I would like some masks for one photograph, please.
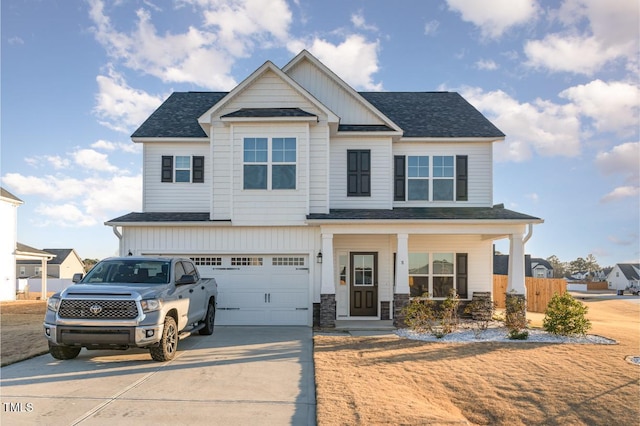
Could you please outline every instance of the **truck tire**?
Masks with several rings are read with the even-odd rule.
[[[214,330],[215,314],[215,303],[212,301],[210,301],[208,307],[206,315],[203,321],[204,325],[204,328],[200,329],[199,332],[200,335],[209,335],[213,334]]]
[[[76,358],[79,354],[81,350],[81,347],[65,346],[60,346],[49,343],[49,351],[52,356],[56,359],[63,360],[67,360]]]
[[[164,327],[161,339],[157,347],[153,347],[149,348],[152,359],[156,361],[163,362],[168,361],[174,358],[177,350],[178,338],[178,332],[176,322],[171,316],[166,316],[164,323]]]

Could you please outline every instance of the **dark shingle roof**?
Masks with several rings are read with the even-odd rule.
[[[249,118],[272,117],[315,117],[315,115],[298,108],[243,108],[223,116],[223,118],[242,118],[246,117]]]
[[[228,92],[174,92],[132,135],[133,138],[140,137],[208,137],[198,123],[197,119],[225,96]]]
[[[20,202],[22,202],[23,201],[5,189],[0,187],[0,196],[4,198],[11,199]]]
[[[51,249],[45,248],[44,251],[56,255],[56,256],[53,260],[49,261],[49,264],[60,264],[72,253],[73,249]]]
[[[331,209],[329,214],[311,214],[306,217],[311,220],[514,220],[537,221],[541,219],[535,217],[498,207],[426,207],[422,208],[395,208],[391,210],[373,209]]]
[[[131,223],[154,222],[209,222],[209,212],[204,213],[196,212],[151,212],[143,213],[137,212],[133,212],[108,221],[107,223]]]
[[[456,92],[360,92],[363,97],[404,130],[404,137],[503,137],[506,136],[475,108]]]
[[[508,275],[509,255],[494,254],[493,261],[493,275]],[[525,255],[525,277],[532,277],[532,259],[530,255]]]
[[[338,125],[338,131],[345,132],[370,132],[389,131],[393,131],[395,130],[386,125],[359,125],[343,124]]]
[[[501,138],[505,135],[476,109],[457,93],[453,92],[362,92],[361,95],[394,122],[402,128],[405,137],[480,137]],[[223,98],[228,92],[175,92],[133,133],[132,137],[207,137],[197,121],[198,118]],[[236,111],[226,116],[244,117],[257,116],[260,110],[270,110],[269,114],[282,114],[286,110],[293,114],[300,114],[296,110],[306,114],[310,114],[296,108],[270,108],[268,109],[249,109]],[[368,126],[357,123],[344,123],[340,125],[340,131],[392,131],[385,125]]]
[[[42,256],[49,256],[54,254],[41,250],[32,247],[18,242],[16,244],[16,251],[24,254],[28,254]]]
[[[640,279],[640,277],[637,272],[636,268],[640,268],[640,264],[618,264],[618,266],[622,272],[628,280],[636,280]]]

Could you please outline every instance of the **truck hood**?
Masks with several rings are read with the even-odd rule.
[[[98,285],[90,284],[75,284],[65,289],[60,295],[63,298],[86,297],[119,297],[132,298],[136,299],[138,296],[142,299],[155,298],[162,298],[168,290],[168,285],[123,284],[108,285],[102,284]]]

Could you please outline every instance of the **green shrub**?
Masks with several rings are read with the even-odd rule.
[[[567,336],[568,335],[584,335],[591,327],[591,323],[585,316],[588,311],[588,307],[572,297],[567,291],[561,295],[555,293],[546,308],[543,323],[544,330],[554,334]]]
[[[528,337],[528,333],[525,329],[527,328],[528,322],[526,318],[526,300],[523,296],[507,293],[506,296],[505,325],[509,331],[508,338],[518,340],[526,340]]]
[[[465,308],[464,312],[472,316],[474,326],[473,331],[476,338],[479,338],[482,333],[487,329],[494,317],[496,304],[492,299],[480,299],[472,300]]]
[[[441,338],[455,330],[458,325],[458,318],[457,311],[459,303],[459,296],[454,291],[443,301],[439,303],[434,300],[429,298],[429,294],[425,292],[422,296],[412,298],[408,305],[402,309],[406,325],[412,330],[419,333],[430,333],[439,338]]]

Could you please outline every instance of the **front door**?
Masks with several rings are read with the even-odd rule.
[[[377,253],[373,252],[367,252],[363,253],[351,253],[350,308],[350,316],[377,316],[377,307],[378,303],[377,290],[378,286],[377,279]]]

